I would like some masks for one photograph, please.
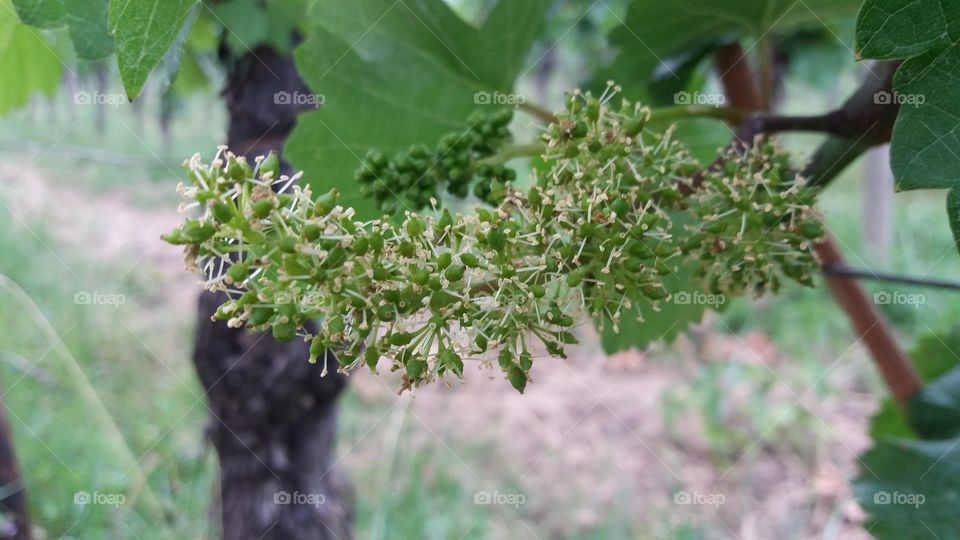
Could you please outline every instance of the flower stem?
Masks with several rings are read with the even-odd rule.
[[[736,124],[742,122],[748,114],[741,109],[728,107],[719,107],[704,105],[679,105],[652,110],[650,120],[658,122],[668,122],[701,118],[721,120]],[[534,157],[544,154],[547,146],[541,142],[505,146],[499,153],[480,161],[481,164],[501,165],[514,159],[528,157]]]

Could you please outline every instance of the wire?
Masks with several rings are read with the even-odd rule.
[[[861,279],[914,285],[924,287],[936,288],[954,290],[960,290],[960,283],[944,280],[913,277],[881,272],[876,272],[868,270],[861,270],[840,264],[838,265],[829,265],[822,268],[823,273],[829,275],[842,276]]]

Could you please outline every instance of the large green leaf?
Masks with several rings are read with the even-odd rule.
[[[931,441],[918,441],[891,439],[879,443],[860,457],[863,470],[855,485],[855,494],[859,503],[871,516],[864,527],[879,539],[935,538],[943,540],[960,538],[960,514],[956,511],[960,503],[960,440],[954,439]]]
[[[12,0],[18,16],[25,24],[39,28],[55,28],[63,26],[66,14],[64,0]]]
[[[856,38],[856,48],[858,55],[865,58],[888,59],[908,58],[933,49],[945,47],[960,40],[960,3],[947,0],[866,0],[858,16],[858,28]]]
[[[668,74],[675,72],[685,54],[705,46],[711,46],[731,38],[763,36],[774,29],[811,21],[818,23],[837,17],[856,14],[860,0],[733,0],[722,2],[711,0],[635,0],[631,3],[624,25],[611,33],[611,44],[620,51],[611,71],[647,81],[657,67]]]
[[[960,153],[958,149],[960,122],[960,87],[955,83],[960,62],[960,3],[954,1],[930,0],[866,0],[859,16],[856,37],[856,49],[860,57],[883,59],[907,59],[898,71],[894,83],[894,95],[901,104],[891,143],[891,162],[898,190],[938,188],[952,188],[960,186]],[[960,205],[948,203],[951,224],[960,223]],[[955,237],[959,239],[958,228],[954,226]]]
[[[100,59],[113,53],[113,43],[107,29],[107,8],[108,0],[12,0],[19,18],[26,24],[38,28],[49,29],[67,26],[77,56],[86,59]]]
[[[893,145],[891,149],[891,164],[896,177],[897,188],[903,190],[939,188],[948,188],[960,185],[960,103],[960,91],[955,78],[960,68],[960,49],[953,47],[946,52],[932,51],[922,56],[909,59],[899,68],[894,81],[894,87],[898,95],[918,101],[915,105],[906,103],[901,106],[893,134]]]
[[[108,31],[107,21],[108,7],[108,0],[63,0],[66,11],[66,20],[74,49],[78,57],[91,60],[103,58],[113,53],[114,49],[113,41]]]
[[[919,338],[909,355],[922,381],[926,383],[933,381],[954,369],[960,361],[954,351],[960,351],[960,328],[956,328],[948,332],[938,333],[931,332]],[[872,438],[878,440],[884,437],[915,438],[916,434],[905,415],[893,399],[888,398],[884,400],[878,412],[872,417],[870,433]]]
[[[11,109],[24,105],[32,94],[40,92],[51,95],[56,92],[62,72],[62,64],[52,48],[37,31],[21,23],[17,18],[8,0],[0,0],[0,71],[3,81],[0,85],[0,116]]]
[[[129,99],[135,98],[141,91],[151,71],[159,64],[178,36],[197,0],[110,0],[109,11],[109,29],[114,38],[118,65],[122,81]]]
[[[930,381],[908,404],[909,427],[889,399],[882,413],[874,417],[871,433],[879,442],[861,457],[862,471],[854,486],[858,502],[872,515],[865,528],[879,538],[960,538],[960,520],[956,511],[960,496],[960,439],[953,438],[960,432],[960,369],[955,351],[960,343],[960,330],[943,334],[932,333],[921,338],[911,355],[923,380]],[[927,440],[916,440],[917,434]]]
[[[960,187],[949,190],[946,203],[950,226],[954,237],[956,246],[960,251]]]
[[[909,414],[910,424],[922,438],[947,438],[960,435],[960,367],[940,377],[923,388],[909,403]]]
[[[320,0],[312,11],[317,31],[296,52],[298,67],[308,86],[325,97],[325,107],[301,116],[286,148],[287,157],[299,168],[304,169],[315,188],[325,190],[336,187],[344,193],[344,202],[355,207],[361,217],[377,216],[372,201],[362,196],[353,174],[368,149],[397,152],[417,143],[435,143],[443,134],[462,129],[469,114],[481,106],[474,102],[478,92],[510,92],[544,19],[550,0],[500,1],[480,27],[472,26],[458,17],[442,0],[399,2],[391,0]]]

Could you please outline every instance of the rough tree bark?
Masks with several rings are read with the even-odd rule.
[[[13,438],[6,412],[6,405],[0,400],[0,487],[4,494],[0,499],[0,539],[23,540],[29,540],[33,538],[27,510],[26,495],[23,488],[19,467],[15,452]]]
[[[227,328],[226,324],[209,320],[223,298],[207,293],[200,297],[194,361],[209,404],[210,414],[208,433],[220,460],[220,509],[225,540],[253,539],[349,539],[352,520],[349,485],[337,470],[334,453],[336,426],[336,401],[346,383],[345,377],[336,373],[336,360],[331,353],[326,359],[329,375],[321,376],[322,364],[308,364],[308,345],[300,339],[284,345],[267,334]],[[310,92],[297,74],[292,58],[263,45],[238,59],[221,53],[228,72],[224,95],[229,115],[228,143],[235,152],[247,155],[250,160],[271,150],[279,152],[301,109],[273,98],[277,92]]]

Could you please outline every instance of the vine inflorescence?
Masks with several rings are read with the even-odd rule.
[[[196,156],[188,163],[191,185],[180,190],[188,201],[183,210],[194,215],[164,239],[186,247],[188,265],[204,273],[206,289],[226,291],[230,297],[214,315],[233,327],[270,328],[279,341],[302,336],[311,341],[311,361],[328,349],[336,349],[344,372],[366,363],[374,370],[382,357],[405,374],[405,388],[451,374],[462,376],[465,358],[498,364],[516,388],[523,391],[537,350],[562,357],[566,346],[577,342],[571,329],[586,316],[617,330],[625,312],[652,315],[675,294],[665,279],[682,264],[695,264],[709,291],[727,294],[776,290],[785,277],[809,285],[815,264],[809,243],[822,235],[809,191],[790,171],[786,156],[767,141],[725,155],[721,166],[704,169],[671,134],[645,130],[651,111],[625,100],[614,106],[612,91],[598,98],[576,92],[544,134],[546,170],[533,172],[528,190],[516,189],[508,175],[497,174],[497,206],[467,215],[406,213],[396,218],[362,222],[355,220],[353,210],[339,205],[336,190],[315,197],[294,178],[279,176],[275,155],[250,164],[222,149],[209,166]],[[395,178],[441,164],[435,182],[446,182],[453,194],[460,196],[496,145],[484,137],[474,138],[446,164],[450,144],[442,142],[435,155],[416,149],[395,159],[371,154],[359,174],[381,203],[389,200],[378,182],[396,191]],[[509,118],[504,114],[489,122],[473,120],[471,126],[495,126],[497,144]],[[323,319],[315,336],[305,331],[304,321]],[[692,196],[692,177],[700,172],[703,180]],[[450,174],[453,163],[463,174]]]
[[[381,210],[391,212],[407,209],[415,211],[432,206],[444,188],[449,194],[459,198],[467,197],[471,190],[478,199],[491,205],[498,204],[505,192],[505,185],[515,179],[515,172],[501,164],[485,163],[483,159],[493,157],[500,148],[510,141],[511,135],[508,127],[513,117],[511,109],[503,109],[493,114],[474,113],[468,121],[469,126],[465,131],[451,133],[441,138],[436,148],[431,150],[421,144],[392,157],[375,150],[369,152],[357,172],[356,177]]]

